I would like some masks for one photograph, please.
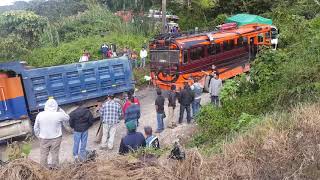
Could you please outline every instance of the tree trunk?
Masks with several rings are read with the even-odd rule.
[[[162,33],[165,33],[166,31],[166,0],[162,0]]]

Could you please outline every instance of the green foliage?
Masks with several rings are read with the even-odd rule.
[[[134,74],[134,78],[136,82],[136,84],[134,84],[138,87],[142,87],[143,86],[148,85],[149,82],[145,80],[144,76],[148,75],[147,76],[151,75],[150,74],[150,72],[149,68],[144,68],[146,69],[134,69],[133,74]]]
[[[39,45],[40,38],[43,31],[47,24],[47,20],[44,18],[39,16],[32,12],[28,11],[11,11],[0,14],[0,36],[1,34],[0,43],[0,61],[6,61],[21,57],[24,54],[29,53],[32,48]]]
[[[41,1],[37,3],[34,2],[34,3],[30,9],[32,11],[41,16],[46,17],[51,21],[57,21],[61,19],[61,17],[66,17],[74,15],[80,12],[83,12],[88,9],[88,5],[82,2],[80,2],[76,0],[52,0],[48,1]]]
[[[118,17],[114,16],[111,12],[104,9],[100,7],[95,7],[90,10],[80,14],[76,16],[67,17],[62,20],[62,24],[59,25],[57,29],[60,39],[66,42],[72,41],[78,38],[85,37],[92,35],[107,35],[109,32],[128,33],[127,29]]]
[[[148,11],[150,7],[156,3],[160,3],[158,2],[154,2],[154,0],[97,0],[98,2],[107,6],[113,11],[126,10],[130,10],[134,12],[141,12]]]
[[[15,141],[7,145],[6,151],[7,157],[8,155],[8,160],[10,161],[21,158],[27,158],[29,155],[32,149],[31,139],[28,136],[25,141],[23,141],[20,145],[19,142]]]
[[[228,15],[226,14],[220,14],[214,18],[210,23],[210,26],[213,27],[223,24],[228,17]]]
[[[223,86],[223,88],[220,94],[220,97],[221,101],[225,101],[235,99],[237,94],[235,93],[237,93],[239,84],[234,80],[232,79],[228,79],[230,80],[226,80]]]
[[[28,11],[9,11],[11,12],[6,12],[2,14],[1,14],[0,18],[1,36],[4,37],[9,35],[13,35],[21,39],[24,44],[28,47],[33,47],[37,46],[40,38],[41,34],[46,26],[48,21],[44,18],[35,14],[34,12]]]
[[[89,51],[91,55],[91,60],[101,59],[100,48],[101,44],[107,42],[116,44],[118,49],[125,48],[123,47],[128,46],[131,48],[135,48],[140,50],[141,46],[145,42],[145,37],[136,35],[128,34],[123,34],[113,33],[103,37],[99,36],[92,36],[85,38],[79,38],[78,40],[67,43],[62,43],[57,47],[50,47],[38,48],[28,55],[24,56],[24,59],[31,65],[36,67],[40,67],[57,65],[78,62],[81,55],[82,55],[83,49],[85,49]]]
[[[134,158],[138,158],[139,160],[139,158],[143,159],[150,158],[157,158],[169,151],[169,149],[165,148],[158,149],[149,147],[149,148],[147,147],[145,148],[140,148],[137,150],[130,153],[130,155],[134,157]]]
[[[210,16],[210,12],[211,10],[215,5],[214,1],[210,0],[194,0],[186,1],[180,0],[176,0],[174,1],[170,1],[168,4],[168,9],[170,10],[179,16],[180,20],[179,21],[179,26],[184,30],[194,29],[196,27],[204,28],[209,25],[210,20],[208,17]]]
[[[197,118],[197,122],[201,130],[199,134],[195,136],[192,145],[199,146],[203,144],[214,144],[218,143],[222,140],[227,136],[231,134],[236,132],[240,132],[244,129],[249,127],[256,122],[260,121],[260,117],[246,113],[240,113],[235,115],[229,112],[227,108],[216,108],[211,105],[207,105],[202,107],[200,112]]]

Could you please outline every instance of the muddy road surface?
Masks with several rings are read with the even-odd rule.
[[[144,133],[143,127],[148,125],[152,127],[155,132],[156,126],[156,114],[154,102],[156,97],[155,89],[150,87],[136,92],[136,96],[139,98],[141,105],[141,117],[139,123],[138,131]],[[165,128],[165,130],[159,134],[155,134],[160,138],[160,144],[162,147],[167,146],[171,146],[174,141],[180,138],[187,138],[192,135],[196,128],[196,125],[193,121],[190,125],[186,123],[186,118],[185,117],[183,123],[179,125],[173,129]],[[95,123],[89,130],[89,134],[87,148],[89,150],[97,150],[98,154],[109,155],[111,156],[117,153],[119,146],[121,138],[125,135],[127,131],[123,121],[121,121],[120,126],[117,130],[114,144],[114,148],[111,150],[99,150],[99,144],[94,142],[96,135],[96,133],[99,127],[99,122],[95,122]],[[66,132],[64,132],[62,141],[60,149],[60,163],[65,162],[72,162],[73,160],[72,152],[73,144],[73,134]],[[29,158],[37,162],[40,162],[40,154],[39,141],[35,138],[32,142],[32,149]],[[204,104],[210,101],[209,95],[204,93],[202,97],[202,100],[201,104]],[[3,156],[5,156],[6,145],[3,143],[0,147],[2,158],[7,159]],[[179,110],[179,102],[177,107],[175,111],[175,117],[178,122]],[[168,112],[167,107],[168,102],[166,98],[165,107],[165,111]],[[167,122],[165,118],[164,122],[166,128]]]

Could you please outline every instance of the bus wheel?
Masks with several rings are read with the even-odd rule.
[[[211,77],[210,76],[206,76],[205,79],[204,86],[204,90],[205,92],[209,92],[209,88]]]

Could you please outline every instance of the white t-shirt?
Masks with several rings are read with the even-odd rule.
[[[89,61],[89,60],[88,56],[84,55],[82,57],[81,55],[79,62],[85,62]]]
[[[146,58],[147,56],[147,50],[141,50],[140,53],[140,57],[142,58]]]

